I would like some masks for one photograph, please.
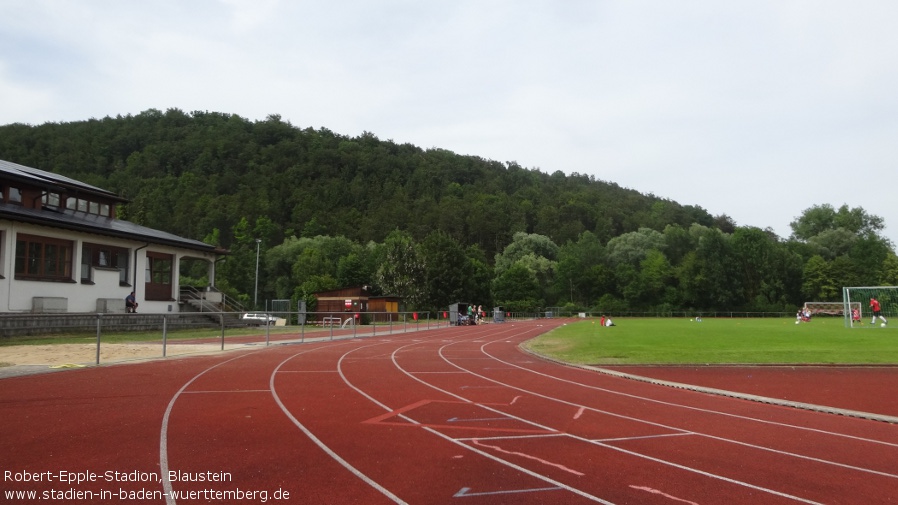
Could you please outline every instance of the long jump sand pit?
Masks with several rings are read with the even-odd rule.
[[[81,343],[83,344],[48,344],[0,346],[0,366],[41,366],[92,365],[97,363],[97,344]],[[163,358],[163,347],[161,343],[118,343],[114,344],[101,344],[100,349],[100,363],[106,363]],[[164,356],[171,356],[222,351],[221,342],[197,344],[170,344],[166,346]],[[246,344],[225,344],[225,350],[243,348]]]

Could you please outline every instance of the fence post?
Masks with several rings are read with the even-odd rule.
[[[163,320],[162,351],[162,356],[165,357],[167,356],[167,315],[163,313]]]
[[[224,314],[220,313],[221,335],[221,348],[222,352],[224,350],[225,342],[225,333]]]
[[[266,313],[266,346],[270,346],[270,321],[268,313]]]
[[[97,317],[97,328],[96,333],[97,337],[96,354],[96,364],[99,365],[100,363],[100,355],[101,333],[101,328],[102,314],[98,312]]]

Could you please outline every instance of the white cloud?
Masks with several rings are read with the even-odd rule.
[[[222,0],[134,2],[40,0],[0,4],[0,123],[68,121],[173,107],[234,113],[256,120],[275,113],[298,126],[325,127],[350,136],[369,130],[380,137],[554,171],[589,173],[601,179],[733,217],[739,224],[769,227],[786,236],[789,222],[810,206],[821,204],[861,206],[887,220],[889,238],[898,243],[898,200],[891,197],[888,183],[896,170],[892,144],[898,129],[898,53],[898,4],[889,1],[829,2],[787,1],[725,2],[489,0],[483,1],[294,2],[271,0]]]

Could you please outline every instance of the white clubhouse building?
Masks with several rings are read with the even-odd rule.
[[[116,205],[128,202],[114,193],[60,175],[0,160],[0,313],[57,313],[124,312],[124,298],[134,290],[141,313],[179,312],[179,266],[184,259],[198,259],[207,262],[209,286],[214,285],[214,264],[226,252],[212,245],[116,219]]]

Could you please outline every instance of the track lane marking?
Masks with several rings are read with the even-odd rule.
[[[692,436],[696,436],[696,433],[687,432],[689,433],[680,433],[664,434],[628,437],[615,438],[601,439],[595,439],[594,442],[606,443],[624,441],[628,441],[650,439],[654,439],[671,437]]]
[[[898,444],[884,442],[822,430],[769,421],[733,414],[668,402],[610,390],[556,377],[512,364],[494,356],[482,349],[484,354],[491,357],[497,361],[508,364],[537,375],[590,389],[616,394],[627,397],[661,404],[669,406],[694,410],[706,413],[715,414],[782,427],[791,428],[847,438],[859,441],[877,443],[889,446],[898,446]],[[737,440],[713,435],[707,433],[693,432],[672,426],[585,406],[588,410],[603,414],[656,426],[676,431],[692,433],[696,435],[715,440],[791,457],[852,470],[898,479],[898,474],[881,471],[795,453],[749,443]],[[582,406],[577,404],[506,384],[471,371],[472,375],[524,392],[553,401],[573,406]],[[452,364],[463,370],[467,370],[459,365]]]
[[[633,489],[649,492],[649,493],[659,495],[672,500],[689,504],[690,505],[699,505],[698,503],[689,500],[683,499],[670,495],[659,490],[644,486],[640,486],[630,485],[629,487]]]
[[[221,362],[210,367],[204,370],[186,382],[173,396],[169,402],[163,416],[162,424],[160,432],[160,444],[159,448],[160,458],[160,469],[165,497],[167,505],[176,505],[178,501],[174,498],[172,482],[169,478],[168,443],[168,431],[169,423],[172,411],[177,401],[189,386],[203,375],[216,368],[245,357],[253,355],[262,351],[252,351]]]
[[[553,467],[580,477],[584,476],[584,473],[571,469],[559,463],[555,463],[541,458],[524,453],[515,451],[506,450],[497,445],[491,445],[483,443],[480,439],[472,439],[472,443],[475,445],[491,449],[501,453],[520,457],[534,461],[547,466]]]
[[[282,401],[276,390],[275,381],[280,367],[296,356],[304,353],[302,353],[289,357],[280,363],[270,375],[270,385],[272,396],[279,407],[289,420],[313,442],[334,460],[355,476],[397,504],[406,505],[408,504],[396,495],[366,475],[335,452],[313,433],[293,415]],[[339,375],[343,376],[342,371]]]
[[[834,436],[898,448],[898,443],[894,443],[814,428],[810,428],[776,421],[772,421],[725,412],[687,405],[680,404],[608,389],[557,377],[524,367],[519,366],[512,363],[493,356],[493,358],[498,361],[531,373],[555,380],[602,392],[650,402],[673,407],[686,409],[711,414],[776,426],[789,428]],[[570,366],[558,362],[550,361],[561,366]],[[492,355],[484,351],[488,356]]]
[[[481,496],[492,496],[510,494],[515,494],[535,492],[550,491],[560,490],[563,488],[557,487],[552,487],[529,489],[510,490],[486,492],[471,492],[471,488],[465,487],[457,492],[452,498],[457,498]]]
[[[463,443],[435,429],[420,423],[400,413],[400,417],[411,423],[418,425],[423,429],[444,440],[503,465],[568,491],[574,494],[605,505],[615,505],[615,504],[546,476],[498,457],[475,447],[470,444]],[[374,404],[379,406],[390,413],[392,409],[351,383],[342,371],[343,357],[338,362],[338,368],[347,386],[355,390]],[[393,353],[393,362],[395,367],[406,375],[432,388],[437,389],[408,373],[396,363],[396,355],[400,350],[421,343],[415,342],[397,348]],[[450,397],[462,398],[452,393],[446,392]],[[509,330],[515,329],[512,324]],[[472,402],[462,400],[466,403],[474,403]],[[484,405],[476,404],[482,407]],[[535,424],[525,421],[529,424]]]
[[[822,505],[817,502],[771,489],[719,475],[658,458],[639,453],[611,445],[594,441],[577,436],[566,434],[573,439],[596,445],[658,463],[737,485],[813,505]],[[439,349],[439,354],[449,364],[467,372],[476,377],[502,385],[508,388],[530,394],[550,400],[574,406],[581,406],[575,404],[518,387],[509,385],[476,373],[450,361],[443,353],[443,349],[448,346],[444,346]],[[608,412],[607,414],[670,429],[674,431],[688,433],[688,431],[618,414]],[[472,401],[442,389],[434,385],[425,383],[417,377],[409,376],[423,384],[463,400]],[[481,352],[497,361],[516,366],[494,357],[485,351],[481,345]],[[482,406],[488,410],[507,415],[512,414],[486,406]],[[586,407],[591,410],[601,412],[600,410]],[[402,369],[397,363],[397,368]]]

